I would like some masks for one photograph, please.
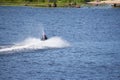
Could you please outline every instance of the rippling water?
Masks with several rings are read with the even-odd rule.
[[[119,80],[120,78],[120,8],[102,7],[93,7],[87,8],[89,7],[77,8],[42,8],[22,7],[0,7],[0,80]],[[40,41],[41,31],[44,28],[49,39],[46,41]]]

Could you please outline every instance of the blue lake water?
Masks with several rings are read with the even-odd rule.
[[[120,78],[120,8],[102,7],[94,7],[72,8],[43,8],[21,7],[7,7],[3,6],[5,7],[0,7],[0,80],[119,80]],[[49,39],[45,41],[41,41],[40,39],[42,32],[43,27]]]

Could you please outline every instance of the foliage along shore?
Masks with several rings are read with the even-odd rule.
[[[18,1],[14,0],[0,0],[0,6],[28,6],[41,7],[74,7],[79,8],[82,6],[80,5],[85,5],[86,1],[87,2],[92,0],[16,0]]]

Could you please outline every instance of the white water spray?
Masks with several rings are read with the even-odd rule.
[[[41,39],[35,38],[28,38],[23,41],[19,43],[17,43],[14,45],[10,47],[5,46],[7,47],[5,48],[1,48],[0,51],[1,52],[18,51],[29,49],[27,50],[31,49],[30,50],[42,49],[51,48],[60,48],[69,47],[70,45],[67,41],[62,39],[63,38],[57,37],[53,37],[47,40],[43,41],[39,40]]]

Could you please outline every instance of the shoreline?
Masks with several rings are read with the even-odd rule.
[[[99,2],[88,2],[88,3],[81,3],[76,5],[63,4],[61,5],[61,4],[59,4],[55,7],[51,5],[50,7],[49,4],[44,3],[44,4],[35,4],[35,3],[30,3],[30,4],[27,4],[27,5],[23,3],[4,3],[4,4],[0,4],[0,6],[10,6],[11,8],[12,6],[15,7],[16,6],[16,7],[37,7],[37,8],[82,8],[82,7],[95,7],[95,6],[102,6],[102,7],[109,4],[100,4]],[[114,5],[111,5],[111,7],[116,7]],[[52,2],[51,4],[53,4]],[[120,7],[118,6],[118,8]],[[116,6],[117,7],[117,6]]]
[[[4,2],[6,3],[0,3],[0,6],[24,6],[37,7],[70,7],[79,8],[84,5],[87,5],[84,3],[75,4],[61,3],[56,3],[58,4],[50,3],[16,3],[6,2],[8,3]]]
[[[88,4],[97,6],[100,5],[110,5],[114,7],[120,7],[120,1],[111,0],[107,0],[105,1],[95,1],[87,2]]]

